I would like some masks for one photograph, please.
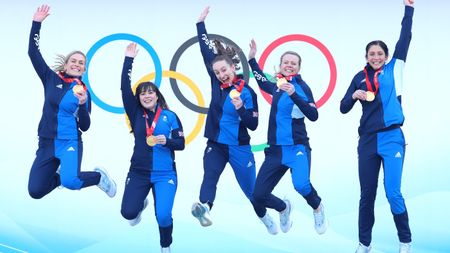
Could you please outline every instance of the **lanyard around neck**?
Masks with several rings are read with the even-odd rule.
[[[375,96],[377,94],[379,87],[378,75],[382,70],[382,68],[379,69],[375,71],[374,76],[374,82],[375,90],[373,90],[372,83],[370,81],[368,73],[367,68],[364,68],[365,78],[365,80],[368,91],[374,92]]]
[[[162,111],[161,107],[159,105],[156,112],[152,123],[151,126],[149,126],[148,121],[148,116],[145,110],[144,108],[144,111],[146,127],[146,135],[147,137],[152,136],[159,118]]]

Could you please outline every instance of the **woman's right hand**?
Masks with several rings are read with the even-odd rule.
[[[363,90],[359,89],[360,90],[356,90],[352,95],[352,98],[355,100],[360,100],[365,101],[367,97],[366,92],[367,91]]]
[[[204,22],[204,21],[206,18],[209,12],[209,8],[211,7],[208,6],[206,7],[205,8],[200,15],[199,20],[198,18],[198,23],[203,22]]]
[[[130,43],[127,47],[125,52],[125,56],[133,58],[135,58],[139,50],[137,48],[137,44],[133,42],[134,43]]]
[[[405,6],[409,6],[414,7],[414,0],[404,0],[404,4]]]
[[[50,10],[50,6],[46,5],[41,5],[36,11],[33,17],[33,21],[39,22],[43,22],[48,15],[50,15],[49,10]]]
[[[252,39],[249,45],[250,46],[250,50],[248,56],[248,60],[255,58],[257,50],[256,43],[254,39]]]

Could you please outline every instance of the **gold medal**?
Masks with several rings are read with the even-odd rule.
[[[81,85],[77,84],[78,85],[73,86],[73,92],[76,93],[82,93],[82,92],[84,89],[85,88]]]
[[[278,79],[277,82],[277,87],[279,88],[285,83],[287,83],[287,79],[283,77],[283,78]]]
[[[156,141],[155,136],[151,135],[152,136],[147,136],[146,141],[148,145],[153,147],[154,146],[156,145]]]
[[[234,89],[235,90],[231,90],[229,94],[230,98],[233,99],[239,97],[241,93]]]
[[[366,101],[371,102],[375,99],[375,96],[374,92],[370,91],[366,91]]]

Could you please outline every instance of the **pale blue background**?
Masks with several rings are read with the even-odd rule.
[[[357,244],[357,215],[359,196],[359,185],[357,177],[357,128],[361,110],[358,104],[349,115],[340,115],[339,103],[355,73],[364,66],[364,47],[370,40],[379,39],[386,41],[392,53],[398,37],[404,8],[401,0],[370,1],[366,0],[328,1],[287,0],[282,5],[277,1],[119,1],[51,1],[51,14],[44,23],[41,32],[41,52],[51,66],[57,53],[65,54],[76,49],[86,52],[100,39],[113,33],[129,33],[143,38],[156,50],[164,70],[168,70],[173,54],[182,43],[196,34],[195,23],[204,6],[211,5],[211,11],[206,21],[208,31],[226,36],[236,42],[247,55],[249,40],[254,37],[258,44],[257,59],[271,42],[285,35],[298,33],[308,35],[322,42],[331,52],[336,62],[338,74],[336,88],[330,99],[319,111],[320,117],[316,123],[307,122],[312,148],[312,181],[322,198],[331,225],[326,234],[320,236],[314,233],[312,211],[293,189],[289,176],[285,176],[275,190],[277,196],[290,198],[294,206],[293,227],[288,234],[269,235],[240,190],[228,166],[219,182],[217,197],[212,214],[214,225],[203,229],[190,214],[190,205],[197,199],[203,172],[202,155],[205,144],[202,131],[184,151],[177,153],[179,185],[174,208],[174,241],[171,252],[354,252]],[[57,189],[41,200],[32,200],[27,191],[28,175],[37,145],[36,129],[41,115],[43,89],[27,55],[28,38],[33,13],[41,1],[2,1],[0,5],[1,63],[2,92],[0,111],[2,118],[0,138],[0,252],[159,252],[159,236],[152,206],[144,211],[142,221],[137,227],[130,227],[120,214],[120,206],[134,138],[128,134],[123,115],[112,114],[93,104],[91,129],[83,135],[85,148],[82,170],[90,170],[97,165],[106,167],[119,186],[116,198],[110,199],[96,187],[75,191]],[[409,212],[415,253],[450,252],[450,219],[447,213],[450,208],[448,111],[449,80],[447,76],[450,51],[448,46],[450,21],[447,16],[450,5],[447,1],[417,0],[413,28],[413,36],[405,70],[404,109],[406,121],[403,129],[408,142],[402,188]],[[96,94],[109,105],[120,106],[120,75],[126,41],[114,41],[100,48],[91,60],[89,80]],[[298,51],[303,56],[302,75],[311,87],[316,99],[320,98],[328,85],[329,73],[325,57],[313,46],[300,42],[292,42],[279,47],[268,58],[265,70],[271,74],[280,54],[287,49]],[[398,243],[395,228],[385,196],[381,177],[376,209],[376,221],[373,233],[374,252],[398,252]],[[205,101],[209,102],[209,82],[196,44],[181,56],[177,71],[192,79],[201,90]],[[170,106],[181,117],[187,136],[194,127],[197,114],[183,106],[173,94],[167,78],[163,78],[161,88]],[[142,48],[134,64],[133,83],[155,69],[150,57]],[[259,129],[252,133],[252,144],[264,143],[266,136],[269,106],[259,95],[261,118]],[[189,100],[196,104],[194,94],[179,81],[181,90]],[[262,152],[256,152],[257,169],[264,159]]]

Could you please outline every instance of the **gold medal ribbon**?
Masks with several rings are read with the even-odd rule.
[[[149,126],[148,121],[148,116],[145,109],[144,108],[144,112],[146,127],[146,141],[149,146],[155,146],[156,144],[155,136],[153,136],[153,133],[155,129],[157,123],[161,114],[162,110],[160,106],[158,106],[153,120],[151,124],[151,126]]]
[[[382,68],[379,69],[375,71],[374,78],[374,84],[375,90],[373,89],[372,84],[370,81],[368,73],[366,66],[364,69],[366,86],[367,86],[367,90],[366,97],[367,95],[366,101],[370,102],[374,100],[376,95],[377,95],[379,88],[378,74],[382,71]]]
[[[57,72],[58,76],[66,83],[71,83],[76,82],[76,86],[75,84],[73,88],[72,88],[74,93],[78,93],[82,91],[81,90],[87,91],[87,88],[85,84],[77,78],[68,78],[63,76],[61,72]]]

